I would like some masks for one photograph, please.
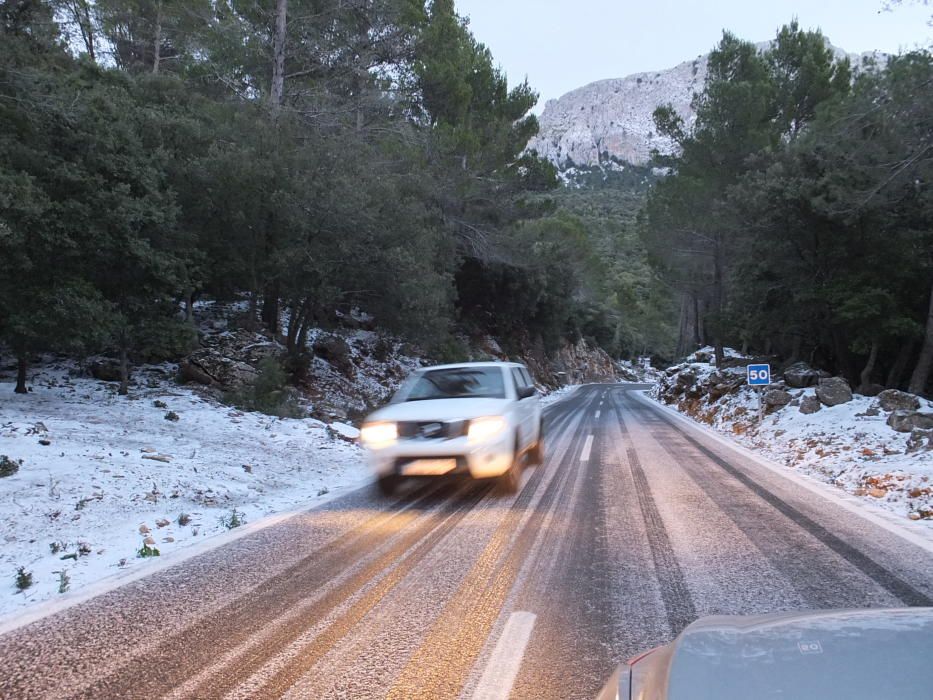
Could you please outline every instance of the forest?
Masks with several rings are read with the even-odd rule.
[[[671,170],[651,190],[639,218],[640,233],[656,268],[680,298],[679,355],[698,345],[712,344],[721,363],[725,345],[769,356],[789,364],[799,359],[843,376],[866,392],[897,386],[921,394],[928,388],[933,354],[933,64],[930,53],[920,50],[853,65],[848,57],[838,55],[819,32],[803,31],[795,21],[783,27],[765,52],[727,32],[709,58],[709,73],[704,91],[694,97],[696,120],[689,126],[668,106],[654,112],[658,129],[678,143],[677,155],[656,159]]]
[[[702,345],[732,346],[787,362],[801,359],[847,377],[854,383],[927,390],[933,356],[933,215],[930,189],[933,158],[933,60],[924,50],[856,66],[832,50],[822,35],[788,23],[765,51],[726,32],[710,56],[709,80],[693,101],[697,119],[688,125],[665,105],[655,112],[658,131],[677,144],[674,154],[655,153],[653,168],[629,169],[629,176],[566,188],[553,165],[524,148],[537,129],[535,89],[526,82],[513,85],[449,0],[1,0],[0,22],[0,342],[18,359],[17,391],[25,391],[29,361],[40,353],[110,353],[128,364],[176,358],[197,344],[191,309],[198,298],[248,299],[248,320],[281,337],[291,356],[301,359],[310,328],[331,326],[356,308],[372,316],[380,328],[411,340],[441,360],[465,356],[464,339],[492,334],[509,353],[586,338],[618,358],[648,355],[667,362]]]

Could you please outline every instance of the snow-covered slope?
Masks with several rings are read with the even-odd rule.
[[[128,398],[115,395],[116,384],[72,376],[73,362],[45,364],[31,375],[31,393],[15,396],[9,376],[0,377],[0,454],[22,463],[17,473],[0,479],[0,614],[58,595],[65,578],[71,591],[109,574],[144,565],[148,559],[137,555],[146,541],[163,555],[202,541],[241,522],[251,522],[270,513],[314,505],[330,493],[365,482],[367,476],[358,447],[343,440],[338,433],[352,431],[311,419],[280,419],[258,413],[242,413],[175,384],[168,365],[142,368]],[[33,586],[19,593],[13,583],[19,566],[32,574]]]
[[[731,350],[726,354],[732,366],[718,370],[711,362],[712,348],[705,348],[665,372],[653,393],[658,400],[758,451],[766,457],[886,507],[903,516],[933,524],[933,431],[896,432],[888,423],[891,414],[876,397],[851,394],[849,400],[830,406],[817,399],[817,387],[794,388],[773,377],[776,402],[759,423],[759,398],[755,389],[745,384],[745,363],[752,361]],[[924,413],[933,412],[933,402],[900,393],[901,398],[911,401]]]

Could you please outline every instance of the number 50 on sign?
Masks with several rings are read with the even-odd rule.
[[[751,386],[765,386],[770,384],[770,365],[766,364],[747,365],[747,383]]]

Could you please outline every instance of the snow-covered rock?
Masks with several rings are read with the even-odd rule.
[[[841,377],[830,377],[819,381],[815,391],[817,398],[825,405],[830,407],[851,401],[853,397],[851,388],[846,380]]]
[[[755,358],[742,359],[739,353],[727,351],[731,366],[716,369],[710,349],[705,348],[687,358],[685,362],[664,370],[653,393],[656,399],[760,452],[763,456],[831,483],[856,495],[860,495],[912,519],[933,522],[933,460],[930,456],[933,442],[933,402],[900,391],[885,397],[885,405],[916,405],[920,410],[895,409],[889,416],[879,408],[879,398],[851,393],[844,379],[828,382],[841,395],[847,392],[849,401],[829,404],[816,396],[822,388],[826,399],[827,379],[819,386],[774,388],[764,395],[772,410],[759,421],[759,393],[746,384],[744,362],[752,362]],[[791,399],[786,405],[779,405],[787,396]],[[890,421],[902,431],[893,430]],[[781,402],[774,401],[780,391]]]

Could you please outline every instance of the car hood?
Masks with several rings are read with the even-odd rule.
[[[668,647],[634,664],[633,699],[652,698],[703,700],[748,698],[843,699],[923,696],[933,685],[933,608],[912,608],[908,609],[827,611],[741,617],[723,616],[704,618],[687,627]]]
[[[490,415],[503,415],[511,402],[507,399],[483,398],[452,398],[402,402],[390,404],[368,416],[367,421],[441,421],[469,419]]]

